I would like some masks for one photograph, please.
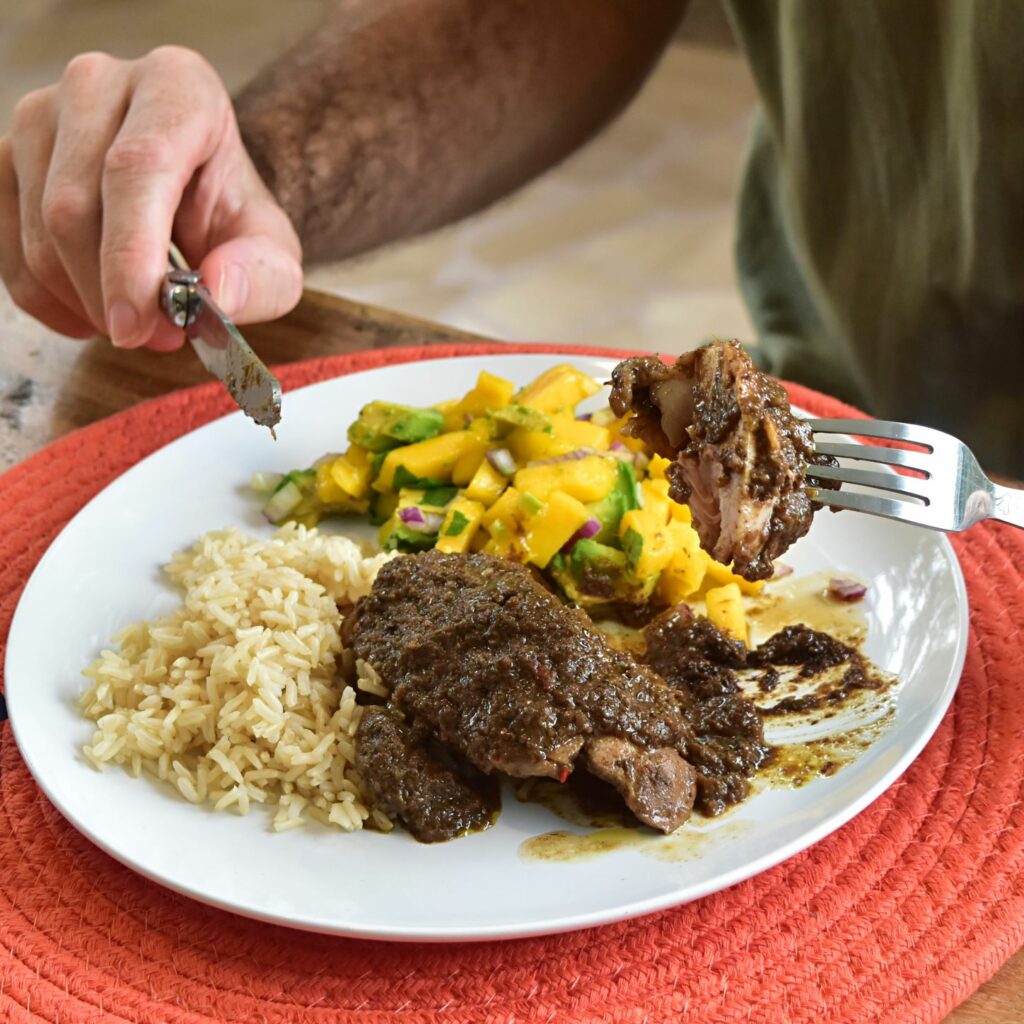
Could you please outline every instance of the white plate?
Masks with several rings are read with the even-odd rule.
[[[557,932],[619,920],[695,899],[763,871],[829,834],[869,804],[904,771],[935,730],[954,693],[965,654],[968,612],[962,575],[948,540],[939,534],[853,513],[818,515],[812,530],[786,558],[800,574],[832,568],[872,581],[865,607],[870,626],[867,654],[901,679],[894,726],[865,753],[833,777],[797,789],[762,792],[710,827],[687,860],[661,860],[625,848],[588,861],[554,863],[523,860],[518,850],[525,839],[566,825],[542,807],[508,800],[494,829],[449,843],[423,847],[404,834],[341,834],[316,825],[279,835],[269,832],[269,816],[259,807],[247,818],[195,808],[149,780],[131,778],[118,768],[97,774],[78,753],[92,730],[75,709],[84,667],[126,622],[170,612],[179,596],[161,581],[159,566],[202,533],[231,524],[268,534],[246,484],[254,471],[291,469],[343,444],[345,428],[366,401],[377,398],[424,405],[468,390],[482,367],[522,384],[565,356],[509,355],[450,359],[386,367],[288,392],[277,443],[237,412],[184,436],[130,469],[81,510],[50,547],[25,588],[11,627],[5,673],[8,706],[18,745],[45,794],[78,830],[127,866],[183,894],[244,915],[318,931],[403,940],[489,939]],[[606,379],[615,361],[570,358],[599,379]]]

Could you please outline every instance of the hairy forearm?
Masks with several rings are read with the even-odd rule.
[[[236,107],[244,141],[260,173],[297,228],[308,260],[337,259],[452,221],[501,197],[568,154],[619,111],[644,80],[685,6],[686,0],[342,0],[327,23],[265,71],[237,98]]]

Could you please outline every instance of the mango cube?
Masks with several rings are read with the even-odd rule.
[[[331,463],[326,462],[320,464],[316,469],[315,487],[317,499],[324,505],[338,504],[345,501],[349,496],[336,483],[331,473]]]
[[[344,492],[355,499],[365,496],[368,490],[371,471],[371,458],[368,450],[358,445],[351,445],[347,451],[329,464],[329,473],[335,484]]]
[[[509,479],[493,467],[485,456],[479,463],[465,491],[466,497],[489,507],[496,501],[509,484]]]
[[[516,401],[525,406],[547,412],[558,410],[571,410],[582,400],[599,392],[601,387],[594,379],[568,364],[563,364],[547,370],[523,388]]]
[[[478,531],[485,510],[483,504],[460,496],[450,504],[443,523],[440,529],[435,547],[442,552],[455,553],[467,551]]]
[[[671,507],[673,503],[668,496],[668,482],[662,479],[646,479],[639,484],[644,508],[649,512],[660,522],[667,524],[671,517]]]
[[[647,469],[648,476],[653,479],[665,479],[666,475],[665,471],[671,464],[671,460],[657,454],[653,454],[650,459]]]
[[[623,550],[638,576],[647,577],[659,573],[668,565],[673,553],[672,541],[668,524],[661,521],[647,509],[632,509],[623,514],[619,527],[619,535]]]
[[[508,487],[501,495],[486,511],[482,517],[481,524],[493,532],[492,525],[500,521],[505,529],[515,531],[521,514],[520,507],[521,492],[516,487]]]
[[[443,433],[427,440],[393,449],[384,458],[378,478],[374,485],[375,489],[383,491],[394,489],[396,473],[401,466],[405,472],[405,477],[399,481],[399,486],[419,480],[450,481],[456,463],[469,452],[474,452],[477,458],[483,457],[487,443],[474,432],[465,430],[448,433]]]
[[[515,385],[511,382],[482,370],[476,384],[458,404],[461,412],[469,417],[476,417],[509,404],[515,392]]]
[[[708,590],[705,596],[708,617],[712,623],[725,633],[747,644],[747,627],[741,592],[737,584],[730,583],[723,586]]]
[[[522,466],[534,461],[555,457],[572,452],[578,446],[571,441],[557,437],[554,432],[532,431],[517,427],[505,440],[505,444],[518,464]]]
[[[733,573],[730,568],[708,557],[707,576],[710,581],[724,585],[735,584],[742,593],[752,596],[759,594],[763,588],[765,581],[757,581],[751,582]]]
[[[582,502],[596,501],[606,496],[615,484],[617,477],[616,459],[594,455],[580,459],[521,469],[515,475],[516,488],[530,492],[543,501],[556,492],[562,492]]]
[[[552,417],[552,426],[554,435],[558,438],[572,443],[578,447],[591,448],[602,451],[608,450],[611,442],[611,436],[608,428],[583,420],[579,420],[570,416],[558,415]]]
[[[528,528],[524,541],[530,562],[543,569],[573,535],[590,517],[589,510],[579,501],[565,493],[555,492],[528,521]]]
[[[695,530],[687,524],[674,521],[669,523],[669,530],[672,546],[672,556],[657,580],[656,594],[660,601],[667,605],[676,605],[686,600],[698,591],[704,579],[709,559],[700,546],[699,538]]]

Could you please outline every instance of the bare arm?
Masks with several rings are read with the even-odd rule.
[[[570,153],[621,109],[643,82],[684,11],[687,0],[342,0],[328,23],[261,74],[237,99],[236,110],[243,140],[259,172],[296,227],[308,259],[338,259],[452,221],[503,196]]]
[[[640,85],[681,14],[687,0],[339,0],[328,23],[259,77],[240,97],[235,110],[217,74],[197,52],[161,46],[137,60],[119,60],[100,53],[81,54],[68,64],[59,82],[24,96],[14,111],[11,132],[0,138],[0,277],[17,305],[61,333],[79,336],[105,330],[118,346],[180,347],[183,335],[160,314],[156,299],[172,236],[215,289],[220,305],[241,324],[286,313],[301,297],[302,241],[308,258],[340,258],[455,219],[500,197],[570,152],[620,109]]]

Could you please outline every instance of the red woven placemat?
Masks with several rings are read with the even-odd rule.
[[[304,1024],[308,1022],[519,1024],[526,1022],[817,1022],[938,1021],[995,971],[1024,942],[1024,708],[1021,699],[1024,533],[988,524],[954,540],[969,586],[972,631],[965,672],[953,706],[929,745],[901,780],[841,830],[773,870],[696,903],[625,923],[551,938],[487,944],[403,945],[323,937],[244,920],[166,891],[117,864],[73,830],[41,795],[19,757],[8,724],[0,725],[0,1021]],[[231,408],[219,385],[214,384],[156,399],[70,435],[0,477],[0,644],[5,640],[16,600],[39,557],[71,516],[100,489],[144,455]],[[377,351],[286,366],[279,373],[286,388],[387,363],[487,352],[568,351],[564,346],[479,345]],[[851,414],[835,401],[794,386],[793,399],[819,415]],[[575,349],[580,354],[611,355],[607,350]]]

